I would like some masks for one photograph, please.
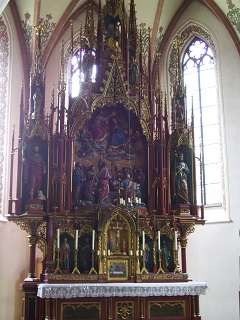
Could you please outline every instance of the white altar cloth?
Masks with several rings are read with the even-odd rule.
[[[205,294],[207,286],[204,282],[196,282],[193,281],[189,282],[167,283],[99,283],[95,284],[91,283],[79,283],[57,284],[39,284],[37,294],[39,298],[65,299],[85,297],[139,297],[162,296],[171,296],[198,295]]]

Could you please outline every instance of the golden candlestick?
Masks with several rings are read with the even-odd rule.
[[[93,248],[92,251],[92,267],[89,273],[90,274],[94,273],[97,274],[97,272],[94,267],[94,254],[95,250]]]
[[[157,272],[157,274],[164,273],[165,273],[163,269],[162,268],[162,260],[161,256],[162,250],[158,250],[159,260],[158,258],[159,262],[159,268]]]
[[[75,266],[72,272],[72,274],[78,273],[79,275],[80,273],[80,272],[78,268],[77,267],[77,261],[78,261],[77,257],[78,249],[75,249],[74,252],[74,266]]]
[[[137,250],[136,255],[136,260],[137,260],[136,265],[137,269],[136,267],[136,273],[139,274],[140,274],[140,265],[139,254],[139,250]]]
[[[145,257],[145,251],[147,250],[143,250],[142,261],[143,259],[143,267],[141,271],[141,274],[145,273],[148,274],[148,271],[145,267],[145,260],[146,262]]]
[[[56,262],[57,260],[57,266],[54,272],[54,274],[58,273],[62,273],[62,270],[60,268],[60,249],[55,250],[57,251],[57,257]]]
[[[178,250],[176,249],[174,249],[174,264],[175,266],[174,273],[181,273],[181,271],[178,259]]]

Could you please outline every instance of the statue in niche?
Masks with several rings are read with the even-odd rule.
[[[37,119],[41,118],[42,111],[43,107],[43,96],[40,87],[37,87],[36,91],[33,96],[33,106],[34,104],[33,118]]]
[[[178,153],[176,156],[175,166],[172,168],[171,173],[173,199],[175,204],[189,204],[188,186],[188,182],[187,181],[190,171],[187,165],[183,160],[183,153]]]
[[[139,81],[139,77],[138,64],[135,58],[133,57],[130,58],[129,73],[129,84],[132,85],[138,85]]]
[[[176,122],[180,124],[182,124],[184,120],[184,106],[180,104],[180,101],[178,100],[176,100],[175,109],[176,107]]]
[[[80,246],[79,250],[80,254],[80,266],[81,272],[85,273],[89,273],[92,263],[92,251],[90,238],[87,236],[86,236],[82,238],[79,244]]]
[[[162,235],[161,238],[161,259],[162,267],[165,272],[172,272],[173,270],[173,241],[169,239],[166,235]],[[158,252],[158,243],[156,243],[157,248],[156,252]]]
[[[32,199],[37,198],[40,190],[42,189],[43,179],[43,177],[46,173],[46,167],[44,159],[42,155],[39,150],[39,146],[35,145],[33,148],[33,153],[32,153],[27,161],[27,167],[25,171],[26,176],[25,178],[28,184],[28,186],[29,198]]]
[[[69,270],[70,264],[70,246],[66,237],[65,236],[63,243],[61,244],[60,253],[60,257],[62,265],[62,269],[65,270]]]
[[[169,271],[170,261],[170,250],[168,245],[167,244],[166,240],[163,240],[162,253],[162,261],[163,269],[166,273],[167,272]]]
[[[44,88],[41,77],[40,75],[37,75],[33,82],[32,86],[31,107],[31,113],[32,119],[39,119],[43,116],[44,104]]]
[[[95,58],[93,54],[93,49],[90,49],[86,44],[85,47],[82,63],[82,67],[83,73],[85,77],[85,81],[87,82],[92,80],[92,73],[95,60]]]

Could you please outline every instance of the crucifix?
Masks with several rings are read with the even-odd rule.
[[[118,220],[117,223],[116,227],[113,227],[114,230],[116,230],[116,248],[115,252],[117,253],[121,253],[119,248],[120,240],[120,232],[123,228],[124,227],[120,227],[118,224]]]

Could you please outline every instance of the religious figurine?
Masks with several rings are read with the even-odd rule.
[[[38,145],[34,145],[33,153],[30,157],[28,161],[28,166],[26,174],[28,175],[29,174],[28,184],[28,188],[29,194],[30,199],[37,198],[38,194],[38,192],[42,187],[43,177],[46,173],[46,167],[44,159],[42,155],[40,154]]]
[[[80,249],[80,255],[81,253],[80,260],[81,270],[83,273],[87,273],[90,271],[92,262],[92,249],[89,237],[86,237],[82,246]]]
[[[163,269],[166,273],[167,272],[169,271],[170,261],[170,250],[168,245],[167,244],[166,240],[163,241],[162,252],[162,263]]]
[[[136,59],[133,57],[131,57],[131,61],[129,67],[129,84],[132,85],[137,85],[139,81],[139,77],[138,66]]]
[[[180,153],[176,155],[176,164],[174,168],[172,168],[172,174],[171,172],[172,182],[172,189],[174,200],[176,204],[189,204],[188,185],[187,181],[190,171],[187,165],[183,160],[183,155],[184,154]]]
[[[33,118],[38,119],[41,117],[43,110],[43,97],[40,86],[39,88],[38,86],[36,89],[36,91],[33,96],[33,112],[32,114]]]
[[[85,52],[83,58],[82,64],[83,72],[85,77],[85,81],[87,82],[93,80],[91,79],[92,75],[92,72],[94,64],[94,57],[93,52],[87,45],[85,48]]]
[[[65,270],[69,270],[70,254],[70,246],[68,242],[67,238],[64,238],[64,241],[61,246],[60,251],[60,258],[62,262],[62,269]]]
[[[38,194],[37,199],[44,200],[46,200],[46,198],[42,191],[43,190],[38,190]]]
[[[126,177],[121,183],[121,187],[124,188],[124,197],[127,202],[130,200],[131,201],[133,197],[133,182],[131,178],[130,179],[130,174],[128,173],[127,172]]]
[[[99,171],[100,169],[98,176],[98,182],[97,186],[98,190],[98,203],[100,204],[104,202],[108,197],[109,191],[109,180],[111,177],[105,162],[102,162],[101,160],[101,165],[99,162]]]

